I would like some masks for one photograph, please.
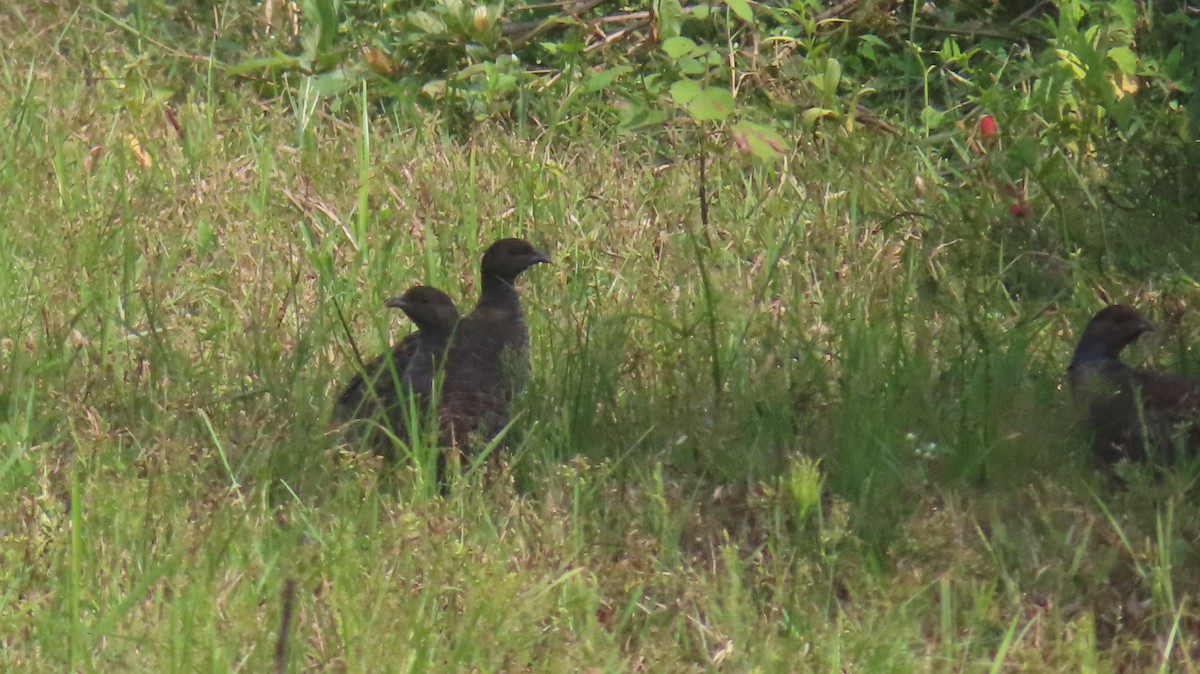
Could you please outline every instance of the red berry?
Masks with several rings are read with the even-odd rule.
[[[996,122],[993,116],[989,115],[985,115],[980,119],[979,126],[981,134],[985,137],[991,137],[996,135],[998,130]]]

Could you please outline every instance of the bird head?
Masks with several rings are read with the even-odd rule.
[[[452,328],[459,318],[459,314],[451,298],[444,291],[428,286],[417,285],[410,288],[401,296],[387,299],[384,303],[388,308],[400,308],[421,330],[442,329]]]
[[[1076,360],[1099,358],[1116,358],[1122,350],[1143,334],[1154,330],[1154,325],[1132,307],[1124,305],[1111,305],[1100,311],[1091,319],[1082,336],[1076,351]]]
[[[550,263],[549,257],[526,241],[514,238],[506,238],[493,243],[484,254],[481,264],[481,272],[485,280],[491,277],[498,278],[510,284],[514,282],[516,277],[526,269],[537,264]]]

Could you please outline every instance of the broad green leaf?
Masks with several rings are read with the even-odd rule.
[[[640,104],[636,104],[628,108],[622,116],[622,120],[620,126],[623,130],[632,131],[651,126],[661,125],[667,118],[666,113],[661,110],[648,108]]]
[[[323,97],[332,96],[343,92],[353,85],[357,77],[353,78],[342,67],[322,74],[310,76],[308,79],[313,92]]]
[[[660,48],[669,56],[674,59],[690,54],[696,50],[697,46],[695,42],[689,38],[681,36],[674,36],[663,41]]]
[[[1116,64],[1122,74],[1130,75],[1136,72],[1138,64],[1138,59],[1135,53],[1127,47],[1115,47],[1107,51],[1107,56],[1112,62]]]
[[[1084,8],[1080,2],[1062,2],[1058,8],[1059,16],[1059,23],[1060,27],[1077,27],[1084,15]]]
[[[656,14],[660,39],[664,40],[680,35],[681,26],[685,16],[679,0],[656,0]]]
[[[731,128],[734,139],[738,146],[747,149],[758,158],[765,161],[769,161],[779,159],[787,149],[787,144],[783,137],[771,127],[748,121],[740,121]]]
[[[1078,57],[1073,53],[1064,49],[1055,49],[1056,52],[1061,62],[1068,66],[1076,79],[1083,79],[1086,75],[1086,71]]]
[[[428,12],[422,11],[413,11],[406,15],[407,21],[414,27],[427,34],[439,34],[446,32],[446,25],[441,19]]]
[[[942,48],[940,54],[944,63],[950,62],[961,56],[961,51],[957,41],[951,37],[946,37],[943,42]]]
[[[718,121],[726,119],[733,113],[735,104],[732,94],[726,89],[714,87],[703,89],[688,102],[687,109],[690,115],[698,121]]]
[[[693,80],[683,79],[672,84],[670,88],[670,94],[675,103],[681,106],[686,106],[701,92],[702,88],[700,84]]]
[[[840,83],[842,72],[840,63],[837,59],[829,58],[826,63],[826,68],[824,74],[824,81],[823,92],[827,95],[832,96],[836,95],[837,89]]]
[[[747,0],[725,0],[725,4],[742,20],[748,23],[754,23],[754,18],[753,11]]]
[[[877,38],[873,40],[866,39],[876,37],[871,35],[863,35],[860,39],[857,49],[857,53],[864,58],[873,62],[877,60],[875,48],[879,42]]]
[[[801,120],[803,125],[809,130],[813,129],[818,121],[825,118],[834,118],[838,115],[835,111],[825,108],[816,107],[805,110],[801,115]]]
[[[1108,4],[1108,9],[1115,15],[1121,18],[1123,25],[1122,27],[1128,30],[1132,30],[1135,28],[1138,16],[1138,10],[1133,0],[1116,0]]]
[[[924,124],[927,129],[935,129],[941,126],[945,118],[945,113],[927,105],[921,112],[921,118]]]
[[[584,88],[590,92],[597,92],[606,89],[618,78],[632,71],[632,66],[625,65],[605,69],[597,72],[590,73],[585,81]]]
[[[306,23],[310,26],[309,45],[314,51],[309,56],[313,58],[332,47],[334,39],[338,31],[337,9],[334,5],[334,0],[305,0],[303,7]]]
[[[439,80],[432,80],[423,85],[421,89],[422,94],[433,99],[440,99],[445,95],[447,84],[445,80],[437,79]]]
[[[685,56],[678,60],[677,64],[681,72],[689,76],[694,76],[703,75],[708,72],[708,67],[702,61],[690,56]]]
[[[148,102],[149,105],[160,105],[167,102],[175,94],[174,90],[163,87],[155,87],[151,89],[150,99]]]

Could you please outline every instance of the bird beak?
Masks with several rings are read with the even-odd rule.
[[[398,296],[389,298],[384,301],[384,306],[388,308],[395,308],[403,310],[408,306],[403,297]]]
[[[1142,332],[1153,332],[1156,330],[1156,326],[1151,322],[1149,320],[1143,319],[1140,325]]]
[[[547,254],[541,251],[535,249],[534,253],[531,259],[531,264],[551,264],[551,260]]]

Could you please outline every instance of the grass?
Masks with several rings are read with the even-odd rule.
[[[0,640],[3,671],[265,671],[273,665],[286,587],[295,587],[290,640],[282,659],[286,671],[1195,671],[1194,606],[1200,586],[1193,470],[1163,480],[1134,472],[1129,490],[1112,490],[1093,475],[1061,381],[1078,329],[1100,303],[1092,287],[1181,321],[1138,351],[1186,368],[1194,321],[1179,312],[1197,298],[1186,268],[1103,265],[1104,258],[1157,259],[1154,216],[1092,215],[1100,178],[1081,170],[1076,193],[1055,196],[1033,220],[1012,222],[991,180],[915,142],[863,132],[801,139],[786,164],[763,166],[722,148],[708,166],[711,222],[699,224],[695,158],[654,138],[612,138],[576,119],[578,133],[525,138],[483,126],[466,141],[449,137],[437,116],[418,118],[334,111],[296,88],[271,101],[103,15],[48,5],[0,14],[0,117],[4,118],[0,287],[0,467]],[[418,280],[444,288],[467,306],[476,292],[475,261],[493,238],[523,235],[552,251],[555,267],[533,269],[521,283],[532,332],[533,372],[504,469],[457,483],[445,499],[417,487],[409,467],[389,468],[340,446],[327,421],[335,389],[354,369],[339,306],[361,350],[374,354],[407,328],[380,303]],[[1097,222],[1089,238],[1065,231]],[[1181,260],[1188,238],[1168,242]]]

